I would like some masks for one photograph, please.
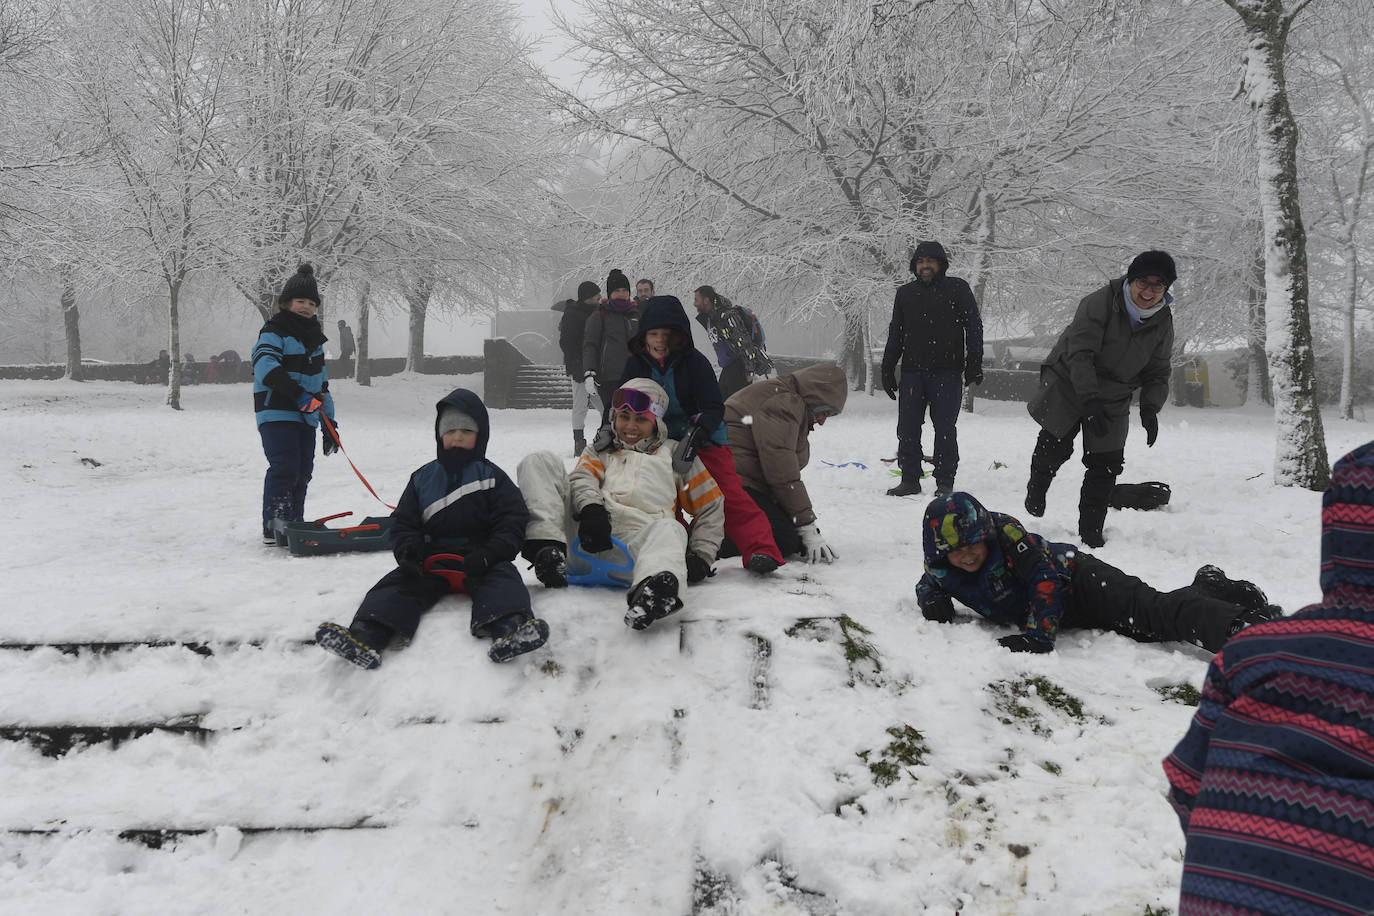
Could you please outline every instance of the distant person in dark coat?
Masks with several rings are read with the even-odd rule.
[[[1338,461],[1323,499],[1320,578],[1322,601],[1290,616],[1240,631],[1212,660],[1203,684],[1201,703],[1184,738],[1164,762],[1171,802],[1186,834],[1179,916],[1210,914],[1360,914],[1374,912],[1374,445],[1371,441]]]
[[[1178,277],[1172,257],[1163,251],[1145,251],[1133,259],[1124,277],[1116,278],[1081,300],[1073,319],[1060,336],[1040,369],[1040,388],[1028,404],[1029,414],[1042,426],[1031,459],[1025,507],[1030,516],[1039,517],[1045,513],[1047,491],[1058,470],[1071,457],[1078,432],[1083,432],[1082,461],[1086,469],[1080,492],[1078,529],[1081,540],[1090,547],[1103,547],[1105,518],[1114,483],[1123,469],[1132,395],[1140,391],[1139,417],[1149,447],[1154,445],[1159,430],[1158,415],[1168,396],[1174,335],[1169,288]]]
[[[512,561],[523,544],[529,511],[519,489],[505,472],[485,457],[490,437],[489,415],[478,395],[466,389],[456,389],[436,403],[435,436],[438,457],[413,472],[395,510],[390,538],[397,566],[381,578],[365,596],[348,628],[327,621],[317,629],[316,643],[362,668],[376,668],[393,636],[413,639],[421,616],[452,590],[447,579],[425,572],[424,561],[437,553],[463,556],[464,590],[471,599],[470,631],[474,636],[494,639],[487,656],[493,661],[505,661],[543,645],[549,634],[547,623],[533,616],[528,590]]]
[[[710,286],[701,286],[694,291],[694,305],[697,311],[696,320],[707,330],[720,370],[719,383],[723,397],[728,398],[754,381],[756,377],[761,378],[773,371],[773,365],[766,352],[756,317],[751,311],[733,303]]]
[[[211,357],[207,369],[207,381],[218,383],[239,382],[242,365],[241,356],[234,350],[230,349]]]
[[[629,356],[629,344],[639,330],[640,306],[630,297],[630,283],[624,273],[617,269],[612,269],[607,277],[606,290],[607,298],[587,319],[583,349],[583,369],[585,383],[595,386],[603,411],[610,406],[611,397],[617,389]]]
[[[342,374],[344,378],[351,377],[354,373],[354,367],[352,361],[356,352],[356,345],[354,335],[352,331],[342,318],[338,322],[340,342],[340,359],[342,363]]]
[[[593,384],[585,379],[583,351],[588,320],[599,304],[600,288],[592,281],[584,281],[577,287],[577,299],[564,302],[559,327],[559,342],[566,372],[570,379],[572,394],[572,412],[571,416],[574,444],[573,457],[580,456],[585,446],[585,425],[589,407],[596,419],[602,414],[602,405]]]
[[[934,430],[933,460],[937,499],[953,491],[959,460],[957,428],[964,386],[982,383],[983,331],[980,312],[969,284],[961,278],[947,275],[949,261],[943,246],[936,241],[923,241],[916,246],[909,265],[916,279],[900,287],[896,294],[881,366],[882,385],[888,396],[898,401],[898,463],[902,472],[901,482],[886,492],[891,496],[907,496],[921,493],[922,459],[922,428],[928,408]]]
[[[637,305],[642,309],[649,299],[655,295],[655,286],[652,280],[646,278],[642,278],[635,283],[635,300]]]
[[[1163,593],[1068,543],[1053,543],[1025,529],[1015,517],[987,510],[969,493],[957,491],[926,506],[923,529],[924,572],[915,589],[923,617],[943,624],[954,620],[953,598],[991,621],[1020,627],[1021,632],[1000,638],[998,643],[1012,652],[1049,653],[1060,630],[1072,628],[1108,629],[1140,641],[1185,641],[1213,651],[1244,627],[1282,614],[1252,582],[1228,579],[1217,566],[1200,567],[1191,585]]]

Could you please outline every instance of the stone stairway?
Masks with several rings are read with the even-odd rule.
[[[508,407],[515,409],[548,408],[571,409],[572,403],[570,383],[562,365],[531,365],[520,366],[516,374],[509,399]]]

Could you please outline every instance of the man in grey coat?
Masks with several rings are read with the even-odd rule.
[[[1103,528],[1112,489],[1124,466],[1124,448],[1130,424],[1129,411],[1133,393],[1140,392],[1139,418],[1151,448],[1158,434],[1158,414],[1168,396],[1174,334],[1168,289],[1177,278],[1174,260],[1162,250],[1141,252],[1131,263],[1125,276],[1113,280],[1081,300],[1075,315],[1041,366],[1040,387],[1027,409],[1041,427],[1032,457],[1025,507],[1030,516],[1043,516],[1048,488],[1060,467],[1071,457],[1075,438],[1082,429],[1084,476],[1079,499],[1079,535],[1084,544],[1096,548],[1105,545]]]

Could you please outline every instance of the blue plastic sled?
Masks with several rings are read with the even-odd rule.
[[[607,587],[621,589],[629,588],[633,583],[633,562],[624,543],[612,536],[612,550],[597,554],[588,554],[581,549],[580,539],[575,538],[572,542],[568,556],[566,577],[569,584],[587,587]]]

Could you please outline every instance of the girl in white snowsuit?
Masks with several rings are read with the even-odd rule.
[[[520,462],[516,478],[532,515],[526,530],[525,556],[535,563],[536,574],[547,588],[566,586],[566,545],[575,534],[586,552],[599,553],[610,549],[612,535],[624,542],[634,566],[625,624],[639,630],[683,606],[678,595],[681,581],[699,582],[709,575],[724,532],[724,501],[718,486],[697,457],[685,474],[674,471],[672,456],[677,441],[668,438],[663,419],[669,402],[666,392],[650,378],[628,380],[612,397],[611,415],[614,437],[610,449],[602,452],[587,446],[571,473],[565,473],[561,459],[550,452],[533,453]],[[679,511],[694,518],[689,531],[676,517]]]

